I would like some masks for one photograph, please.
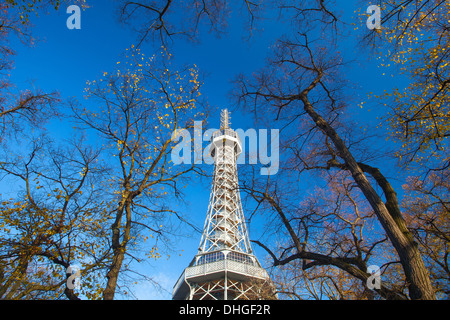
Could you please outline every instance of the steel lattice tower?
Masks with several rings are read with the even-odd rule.
[[[214,160],[214,166],[213,179],[208,210],[198,251],[191,263],[184,271],[174,286],[173,299],[203,300],[208,299],[212,300],[257,299],[273,297],[273,287],[268,275],[252,252],[245,221],[238,186],[237,159],[242,150],[241,142],[236,132],[230,128],[228,109],[224,109],[221,113],[221,128],[212,135],[210,153]]]

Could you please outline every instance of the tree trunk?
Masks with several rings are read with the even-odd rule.
[[[107,283],[106,287],[103,292],[103,299],[106,300],[113,300],[114,298],[118,278],[123,261],[124,257],[124,253],[121,247],[116,250],[114,250],[114,256],[113,263],[109,271],[106,276],[108,280]]]
[[[373,209],[386,233],[398,254],[408,282],[409,292],[411,299],[436,299],[429,276],[416,244],[403,233],[389,212],[385,204],[373,188],[362,170],[347,148],[345,144],[336,132],[314,109],[307,97],[307,92],[318,83],[313,83],[300,97],[304,105],[304,109],[317,125],[333,142],[340,156],[345,162],[355,181],[363,193]]]
[[[113,300],[114,298],[117,282],[124,258],[125,254],[126,248],[127,243],[130,237],[131,223],[131,203],[128,197],[129,193],[126,193],[119,206],[117,210],[116,220],[112,226],[112,239],[113,257],[113,261],[109,271],[106,276],[108,280],[106,287],[103,292],[103,300]],[[121,221],[123,214],[124,208],[126,212],[126,221],[125,228],[122,241],[120,241]]]
[[[282,260],[278,259],[273,252],[259,241],[252,240],[252,242],[256,243],[268,252],[272,257],[274,261],[274,266],[286,264],[295,259],[303,259],[303,271],[315,265],[333,265],[347,272],[356,278],[361,279],[365,284],[369,276],[365,271],[367,268],[366,263],[359,259],[355,260],[354,258],[333,258],[333,257],[311,252],[305,251],[285,214],[277,202],[268,194],[264,193],[263,195],[265,200],[269,201],[270,205],[277,211],[284,225],[287,229],[297,249],[297,253]],[[380,289],[375,289],[380,295],[386,299],[393,300],[404,300],[405,298],[396,292],[386,287],[381,283]],[[312,263],[306,263],[307,260],[312,260]]]
[[[66,287],[64,291],[64,293],[69,300],[81,300],[75,293],[73,289],[70,289]]]

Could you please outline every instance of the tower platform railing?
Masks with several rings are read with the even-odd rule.
[[[266,270],[258,266],[253,265],[230,260],[222,260],[189,267],[187,267],[181,275],[173,288],[173,292],[175,293],[185,280],[192,278],[196,278],[210,274],[223,272],[236,273],[251,278],[265,279],[269,279],[269,276]]]
[[[229,129],[220,129],[213,133],[212,137],[212,141],[213,140],[218,137],[225,135],[227,135],[237,139],[239,139],[239,137],[235,130]]]

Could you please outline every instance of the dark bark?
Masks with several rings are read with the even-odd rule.
[[[391,216],[394,220],[397,225],[408,239],[408,240],[417,245],[410,230],[407,228],[406,223],[402,215],[398,201],[397,194],[389,182],[379,169],[360,162],[357,162],[358,166],[366,173],[370,174],[376,181],[377,183],[382,189],[385,195],[386,199],[385,205]],[[347,165],[339,163],[336,159],[331,159],[333,160],[328,161],[328,167],[337,167],[344,170],[348,170]]]
[[[112,240],[113,258],[112,263],[106,276],[107,280],[106,286],[103,292],[103,300],[112,300],[114,299],[117,283],[118,278],[122,265],[126,248],[127,240],[127,235],[129,235],[129,230],[124,233],[123,237],[123,241],[121,241],[121,222],[123,215],[124,210],[127,205],[127,200],[122,200],[117,210],[116,219],[112,227]],[[130,228],[130,226],[127,222],[126,227]]]
[[[345,165],[351,173],[356,183],[367,199],[378,218],[378,219],[398,254],[408,282],[409,294],[412,299],[436,299],[429,276],[416,244],[413,239],[407,236],[399,225],[402,225],[401,216],[397,214],[395,208],[392,207],[393,217],[385,204],[370,183],[364,173],[343,141],[331,125],[321,116],[317,113],[308,98],[308,94],[320,81],[322,75],[320,72],[314,82],[299,95],[300,99],[303,103],[304,109],[314,122],[322,131],[327,136],[331,139],[340,157],[345,161]],[[391,202],[388,204],[392,205],[393,194],[388,189]]]
[[[274,266],[284,265],[294,260],[301,259],[303,260],[303,264],[302,268],[305,270],[314,266],[323,265],[332,265],[345,271],[356,278],[361,279],[365,284],[371,275],[366,272],[367,266],[360,256],[354,257],[334,257],[317,253],[305,251],[305,250],[282,209],[275,200],[275,199],[266,193],[264,193],[262,198],[258,199],[268,201],[272,207],[276,210],[294,243],[297,250],[297,253],[281,260],[277,258],[275,254],[265,245],[258,241],[252,241],[266,250],[272,257]],[[395,300],[405,300],[405,297],[399,293],[388,288],[381,283],[380,289],[375,289],[380,295],[386,299]],[[311,262],[305,262],[309,260]]]

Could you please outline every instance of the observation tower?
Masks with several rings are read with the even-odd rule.
[[[210,153],[214,160],[213,180],[212,184],[208,210],[198,251],[189,265],[180,276],[173,289],[173,300],[228,300],[271,299],[275,298],[273,285],[265,269],[262,268],[258,260],[252,251],[245,222],[238,185],[237,158],[242,151],[242,147],[240,139],[236,132],[230,128],[230,118],[228,110],[224,109],[221,113],[221,128],[212,135]]]

